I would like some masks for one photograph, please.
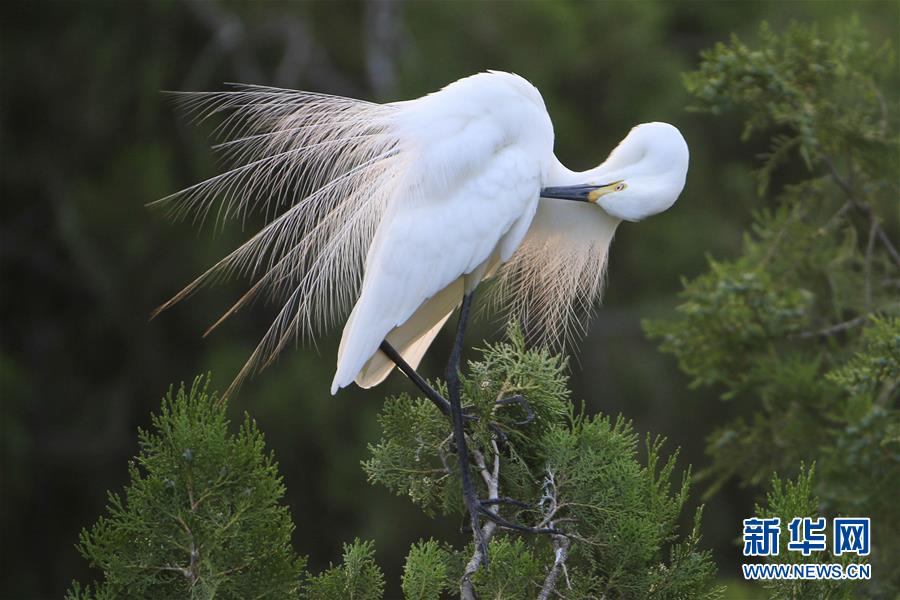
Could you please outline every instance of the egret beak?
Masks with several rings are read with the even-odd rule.
[[[603,193],[596,193],[612,184],[600,184],[596,185],[582,184],[578,185],[551,187],[543,188],[540,193],[540,197],[586,202],[592,203],[596,201]]]

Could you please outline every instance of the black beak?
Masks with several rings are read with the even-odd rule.
[[[592,202],[589,198],[589,194],[594,191],[609,184],[592,185],[580,184],[579,185],[551,187],[543,188],[540,193],[540,197],[578,201],[585,202]]]

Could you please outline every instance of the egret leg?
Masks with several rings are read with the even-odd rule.
[[[529,506],[520,501],[507,497],[482,501],[477,498],[473,488],[468,467],[468,453],[464,435],[463,418],[460,395],[459,369],[464,333],[470,310],[473,292],[464,295],[460,310],[458,326],[446,373],[446,378],[455,438],[461,473],[464,500],[469,513],[475,538],[486,566],[489,562],[487,546],[480,527],[479,516],[491,521],[501,527],[524,533],[566,535],[553,527],[530,527],[512,522],[487,509],[490,505],[501,504],[508,504],[524,508]],[[496,401],[499,406],[518,404],[526,411],[526,418],[516,424],[529,424],[535,419],[535,413],[523,396],[518,395]]]
[[[486,566],[488,562],[488,549],[480,526],[479,515],[483,512],[474,490],[470,475],[468,453],[465,438],[463,413],[461,403],[459,369],[464,333],[468,318],[472,300],[473,293],[469,292],[463,296],[455,338],[446,370],[446,377],[455,445],[456,445],[463,491],[463,497],[470,520],[473,534]]]
[[[468,318],[473,294],[468,292],[463,298],[456,335],[447,368],[446,377],[455,441],[461,474],[464,501],[471,520],[471,524],[476,543],[479,547],[486,567],[489,561],[487,545],[480,526],[480,517],[493,521],[500,527],[525,533],[542,534],[561,534],[558,529],[546,527],[540,528],[524,526],[510,521],[486,508],[495,504],[510,504],[522,507],[528,507],[525,503],[509,498],[505,498],[482,501],[477,498],[470,476],[467,446],[465,441],[463,415],[461,404],[459,369],[464,333]],[[527,402],[520,395],[498,401],[502,404],[519,404],[526,408],[526,423],[534,420],[534,414]]]
[[[449,401],[426,382],[385,339],[379,348],[435,405],[440,411],[451,418],[461,475],[464,501],[468,512],[476,543],[481,551],[484,562],[488,564],[488,550],[480,526],[479,517],[491,520],[501,527],[525,533],[550,534],[565,534],[553,528],[538,528],[524,526],[510,521],[487,509],[493,504],[509,504],[524,508],[529,507],[525,503],[509,498],[479,500],[475,493],[468,467],[469,460],[464,431],[465,421],[478,419],[462,412],[459,370],[464,334],[470,310],[473,294],[469,293],[464,296],[461,306],[458,325],[446,372]],[[524,397],[518,395],[496,401],[498,406],[519,405],[525,410],[526,417],[516,425],[524,425],[532,422],[536,415]],[[506,436],[495,423],[490,425],[502,443]]]
[[[537,416],[525,398],[521,395],[517,395],[501,399],[496,401],[495,405],[499,406],[518,405],[522,407],[526,414],[524,419],[515,422],[515,425],[526,425],[532,423]]]
[[[409,365],[390,343],[385,340],[380,344],[380,349],[422,392],[427,397],[433,402],[440,411],[449,417],[451,414],[451,406],[449,402],[420,376],[416,370]]]
[[[403,358],[390,343],[385,340],[380,344],[380,349],[419,389],[426,397],[432,401],[439,410],[449,418],[451,418],[451,410],[449,402],[436,390],[410,365]],[[526,419],[515,423],[518,425],[530,423],[534,418],[534,414],[525,400],[520,395],[511,398],[498,401],[497,405],[519,403],[524,406],[527,414]],[[498,425],[490,422],[489,426],[501,442],[505,444],[506,436]],[[465,422],[477,420],[478,417],[464,413],[463,417]]]

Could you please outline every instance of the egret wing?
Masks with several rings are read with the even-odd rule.
[[[501,149],[475,173],[453,191],[435,200],[402,205],[380,226],[368,258],[362,292],[344,330],[332,392],[351,383],[393,330],[404,325],[432,298],[458,283],[460,277],[475,276],[499,248],[518,245],[507,236],[521,236],[534,214],[540,191],[541,162],[514,145]],[[427,318],[423,324],[423,334],[430,332],[436,324]],[[465,281],[466,287],[472,288],[478,281]],[[446,320],[446,314],[437,319]]]
[[[386,339],[411,367],[416,369],[424,355],[443,326],[460,303],[465,291],[465,277],[461,277],[430,298],[406,322],[388,332]],[[376,352],[368,360],[357,375],[354,383],[363,388],[370,388],[380,383],[388,376],[395,366],[394,362],[382,352]]]

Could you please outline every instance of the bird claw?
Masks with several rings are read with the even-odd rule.
[[[559,535],[567,535],[563,532],[553,527],[531,527],[512,522],[489,509],[489,507],[501,504],[505,504],[527,509],[533,508],[531,505],[508,497],[501,497],[478,501],[477,511],[480,516],[495,523],[500,527],[523,533],[534,534]]]
[[[480,523],[479,516],[482,510],[480,501],[474,495],[464,494],[464,501],[470,520],[475,543],[481,556],[481,562],[486,569],[489,565],[489,555],[487,542],[484,532],[481,528]]]
[[[499,527],[522,533],[544,535],[558,535],[567,536],[564,532],[552,527],[531,527],[512,522],[492,511],[489,507],[501,504],[514,506],[525,509],[532,509],[532,505],[507,497],[501,497],[482,500],[474,498],[466,498],[465,502],[471,521],[475,542],[481,556],[481,561],[484,567],[489,567],[489,554],[484,532],[480,527],[482,519],[494,522]]]
[[[514,405],[518,405],[522,407],[526,413],[525,419],[513,422],[513,425],[521,426],[531,424],[537,416],[527,401],[522,395],[515,395],[498,400],[494,404],[499,407]],[[493,421],[487,424],[496,437],[499,444],[504,445],[508,442],[508,437],[504,431],[500,423]],[[480,417],[472,414],[474,406],[462,407],[464,423],[470,423],[479,421]]]
[[[482,509],[489,506],[504,504],[510,505],[525,509],[532,509],[532,506],[524,502],[507,497],[499,497],[483,500],[479,500],[479,503]]]
[[[527,425],[533,422],[536,418],[536,414],[527,401],[522,395],[516,395],[498,400],[494,403],[498,406],[519,405],[526,411],[526,416],[523,420],[514,422],[515,425]]]
[[[494,404],[499,407],[514,405],[520,405],[526,413],[525,419],[513,423],[516,425],[526,425],[531,423],[536,419],[536,414],[524,396],[518,394],[495,401]],[[478,420],[478,416],[470,414],[474,410],[474,406],[467,406],[462,408],[463,412],[463,416],[466,421],[474,421]]]

